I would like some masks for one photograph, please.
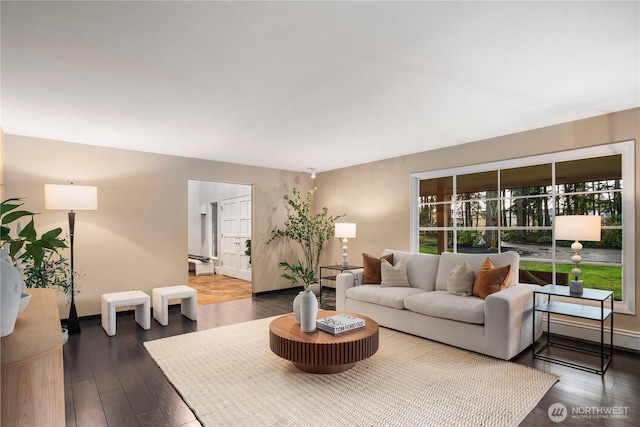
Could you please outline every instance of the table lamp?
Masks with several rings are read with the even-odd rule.
[[[356,224],[344,222],[345,223],[335,223],[335,237],[341,238],[343,246],[342,247],[343,252],[342,256],[343,258],[341,266],[344,268],[348,267],[347,254],[347,248],[348,238],[356,238]]]
[[[583,245],[579,241],[601,241],[601,217],[598,215],[564,215],[555,217],[555,240],[574,240],[570,248],[575,252],[571,259],[575,266],[571,272],[575,279],[570,282],[570,292],[576,294],[581,294],[583,291],[583,280],[578,280],[582,273],[579,268],[582,258],[578,252],[583,249]]]

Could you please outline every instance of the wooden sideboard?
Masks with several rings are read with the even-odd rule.
[[[32,297],[30,303],[23,312],[19,314],[12,334],[1,338],[1,426],[65,426],[65,416],[63,361],[61,330],[55,291],[51,289],[28,289]]]

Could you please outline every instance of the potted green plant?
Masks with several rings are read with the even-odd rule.
[[[66,248],[67,246],[63,239],[58,238],[63,229],[59,228],[44,233],[39,239],[35,228],[34,217],[36,213],[19,209],[23,204],[22,199],[16,198],[12,198],[4,201],[0,204],[0,247],[8,249],[8,254],[14,265],[18,264],[31,258],[35,267],[39,267],[48,251],[56,251],[61,248]],[[19,220],[27,217],[30,219],[26,226],[20,229],[17,225]],[[11,225],[17,222],[15,233],[12,233]]]
[[[283,229],[276,228],[267,242],[268,244],[277,239],[284,238],[299,243],[304,256],[304,262],[298,260],[294,265],[284,260],[278,265],[286,270],[281,277],[287,278],[294,286],[300,279],[306,291],[309,285],[317,281],[316,276],[320,255],[325,243],[333,236],[335,228],[335,221],[345,215],[330,216],[327,207],[323,207],[318,214],[311,213],[311,199],[317,188],[307,191],[304,198],[299,190],[293,188],[291,195],[284,195],[284,202],[287,214]]]
[[[39,266],[36,266],[32,259],[28,259],[23,265],[24,271],[23,276],[26,288],[53,288],[67,296],[70,302],[71,296],[71,270],[69,260],[56,251],[50,250],[46,250],[44,259]],[[78,290],[77,285],[73,291],[77,296]],[[78,274],[74,271],[73,274]]]
[[[280,276],[285,278],[291,282],[291,286],[298,284],[298,281],[301,279],[304,290],[307,290],[309,286],[316,281],[315,272],[303,265],[303,264],[299,259],[295,263],[291,264],[286,261],[281,261],[278,266],[282,268],[286,271]]]
[[[40,265],[36,267],[33,258],[28,258],[22,263],[24,284],[26,288],[51,288],[66,295],[67,297],[67,304],[71,302],[72,287],[71,284],[71,275],[74,274],[77,276],[77,272],[72,272],[68,259],[62,256],[57,250],[45,249],[45,255]],[[62,327],[62,335],[63,345],[68,341],[68,328]],[[79,294],[79,288],[76,279],[76,284],[73,290],[74,295]]]
[[[248,267],[251,267],[252,260],[251,255],[251,239],[247,239],[245,242],[245,249],[244,253],[247,257],[248,255]]]
[[[62,231],[60,227],[45,233],[39,239],[34,222],[35,213],[20,209],[23,204],[21,199],[13,198],[0,202],[0,256],[2,265],[0,269],[1,281],[1,336],[5,336],[13,332],[18,312],[27,305],[21,304],[23,283],[23,267],[31,265],[33,268],[40,269],[47,254],[56,253],[58,249],[67,247],[65,242],[58,237]],[[25,227],[21,229],[19,219],[30,219]],[[28,302],[29,295],[24,294]],[[15,230],[11,229],[15,223]]]

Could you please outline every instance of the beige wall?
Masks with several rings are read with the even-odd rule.
[[[640,108],[516,134],[504,136],[453,147],[420,153],[318,174],[316,186],[331,190],[318,194],[317,204],[328,206],[330,212],[343,212],[347,214],[347,221],[357,223],[357,238],[349,240],[349,259],[352,264],[361,265],[361,252],[380,254],[385,247],[409,251],[410,240],[409,177],[411,173],[443,169],[511,159],[609,143],[640,139]],[[640,316],[618,315],[615,321],[617,329],[640,331]],[[323,261],[333,263],[341,259],[340,244],[332,243]],[[639,230],[640,206],[639,202],[640,184],[639,174],[635,173],[636,230]],[[640,278],[640,250],[636,234],[636,278]],[[640,313],[640,285],[636,279],[636,314]],[[636,145],[636,165],[640,164],[640,147]]]
[[[12,135],[5,135],[5,196],[26,198],[25,208],[41,213],[36,220],[37,229],[42,233],[58,226],[68,233],[67,213],[63,211],[44,210],[44,183],[70,183],[98,186],[98,211],[77,211],[75,239],[75,267],[84,277],[78,280],[81,292],[77,298],[78,314],[82,316],[100,313],[100,295],[109,292],[138,289],[150,293],[153,287],[187,284],[187,197],[188,179],[253,184],[254,245],[252,254],[254,293],[288,287],[288,282],[281,278],[277,265],[281,259],[296,259],[296,253],[290,253],[292,245],[272,244],[265,251],[265,244],[272,229],[284,221],[283,195],[295,187],[307,191],[313,184],[308,174],[177,157],[98,147]],[[67,318],[68,312],[64,297],[59,297],[61,318]]]

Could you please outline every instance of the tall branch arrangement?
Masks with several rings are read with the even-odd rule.
[[[311,214],[311,199],[317,188],[306,192],[306,197],[298,190],[294,188],[291,195],[285,195],[284,200],[287,216],[283,229],[274,229],[268,243],[280,238],[287,238],[300,244],[305,258],[304,264],[299,261],[294,264],[282,261],[279,265],[292,274],[285,273],[281,276],[289,279],[294,285],[298,279],[302,280],[306,289],[309,284],[315,282],[320,255],[325,243],[334,235],[335,221],[345,215],[333,216],[329,215],[327,207],[323,207],[319,213]]]

